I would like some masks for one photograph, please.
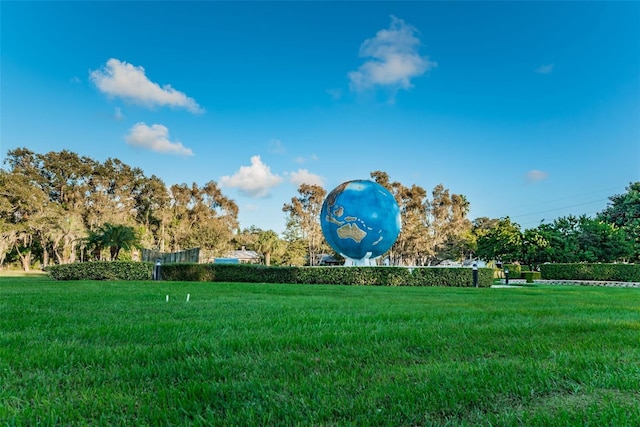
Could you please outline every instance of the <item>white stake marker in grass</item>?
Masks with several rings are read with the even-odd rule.
[[[190,294],[188,293],[186,298],[186,302],[189,302],[190,298]]]
[[[166,295],[166,302],[169,302],[169,295]]]

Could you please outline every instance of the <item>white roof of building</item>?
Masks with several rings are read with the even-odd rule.
[[[233,258],[249,260],[256,259],[260,260],[260,256],[256,251],[246,250],[233,250],[235,251],[230,251],[225,254],[226,259],[227,258]]]

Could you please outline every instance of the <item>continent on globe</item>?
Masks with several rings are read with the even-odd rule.
[[[359,243],[360,243],[367,234],[366,232],[360,229],[357,225],[352,223],[348,223],[338,228],[337,231],[338,236],[342,239],[350,238]]]
[[[375,265],[375,259],[388,251],[395,242],[400,232],[401,227],[399,206],[391,193],[384,187],[370,180],[356,180],[344,182],[329,193],[322,206],[320,220],[323,233],[328,244],[337,252],[346,258],[345,265]]]

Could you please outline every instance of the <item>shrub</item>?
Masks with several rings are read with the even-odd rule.
[[[592,264],[580,263],[578,264],[544,264],[540,266],[542,277],[547,280],[582,280],[605,281],[640,282],[640,264]]]
[[[535,279],[536,280],[540,280],[541,278],[541,273],[537,271],[525,271],[521,273],[523,277],[526,281],[526,283],[533,283]]]
[[[473,286],[472,269],[465,268],[417,267],[413,268],[399,267],[268,267],[262,265],[174,263],[161,265],[161,280],[173,281],[228,282],[273,283],[293,283],[357,285],[380,286],[444,286],[467,287]],[[154,264],[149,262],[107,261],[99,261],[51,266],[47,270],[52,277],[59,280],[151,280]],[[478,273],[478,287],[490,287],[493,281],[493,270],[488,268],[479,268]]]
[[[414,286],[440,286],[463,287],[473,286],[473,273],[471,269],[465,268],[440,268],[420,267],[414,269],[411,277],[411,281]],[[478,287],[484,287],[491,286],[493,279],[493,271],[490,269],[478,268]]]
[[[175,264],[165,264],[161,266],[160,277],[161,275],[161,280],[176,281],[215,282],[215,272],[211,265],[206,264],[186,263],[177,263]]]
[[[95,261],[87,262],[49,266],[45,269],[55,280],[148,280],[152,278],[153,263],[124,261]]]
[[[503,271],[507,269],[508,269],[510,278],[520,278],[521,273],[522,269],[520,264],[504,264],[503,267]]]

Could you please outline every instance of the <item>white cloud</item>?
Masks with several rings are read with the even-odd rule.
[[[124,119],[124,116],[122,112],[120,107],[115,107],[114,114],[114,118],[119,121]]]
[[[310,172],[306,169],[300,169],[296,172],[291,172],[290,174],[289,181],[297,187],[304,183],[312,185],[324,186],[324,178],[316,174]]]
[[[286,153],[286,149],[282,141],[273,139],[269,143],[269,150],[271,153],[278,154],[284,154]]]
[[[205,111],[193,99],[168,85],[161,86],[146,77],[144,69],[111,57],[102,69],[90,71],[90,79],[100,91],[111,97],[120,97],[135,103],[151,107],[158,106],[166,106],[184,108],[193,113],[201,113]]]
[[[325,92],[331,96],[333,100],[339,100],[342,96],[342,90],[340,89],[329,89]]]
[[[307,158],[303,156],[297,156],[292,160],[296,163],[301,163],[299,164],[305,163],[309,161],[317,161],[318,159],[318,157],[315,153],[313,154]]]
[[[541,74],[550,74],[552,71],[554,67],[554,64],[548,64],[546,65],[542,65],[535,70],[536,73]]]
[[[251,166],[241,166],[239,170],[232,176],[224,176],[220,178],[220,185],[224,187],[238,188],[241,193],[250,197],[259,198],[264,198],[270,196],[270,190],[283,182],[283,178],[275,174],[271,174],[270,167],[262,163],[260,156],[256,155],[251,158]]]
[[[420,56],[418,52],[420,40],[415,36],[417,29],[392,15],[390,28],[378,31],[375,37],[365,40],[360,47],[359,57],[370,58],[355,71],[349,72],[350,88],[354,91],[362,91],[377,86],[388,87],[394,90],[412,88],[411,79],[419,76],[437,66],[436,62],[430,61],[427,56]]]
[[[136,124],[131,128],[129,133],[125,138],[128,145],[149,149],[156,152],[189,156],[193,155],[192,150],[183,146],[180,142],[172,142],[168,139],[169,133],[167,127],[159,124],[155,124],[149,126],[141,122]]]
[[[530,170],[526,175],[527,180],[530,182],[536,182],[544,180],[548,177],[548,173],[538,170]]]

